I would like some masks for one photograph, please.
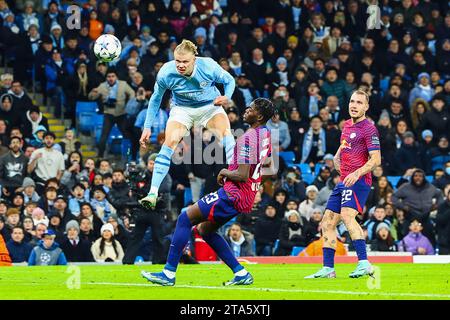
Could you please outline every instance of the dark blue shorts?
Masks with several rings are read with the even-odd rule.
[[[369,194],[371,187],[367,185],[364,181],[364,179],[360,179],[352,186],[347,188],[342,182],[338,183],[332,192],[327,203],[326,209],[328,209],[336,213],[340,213],[342,207],[349,207],[354,209],[361,213],[363,212],[363,208]]]
[[[219,225],[223,225],[240,213],[234,208],[233,203],[228,197],[225,191],[221,188],[217,191],[209,194],[205,196],[198,201],[198,205],[203,216],[206,220],[218,223]]]

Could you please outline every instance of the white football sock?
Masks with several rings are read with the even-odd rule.
[[[246,269],[245,268],[235,273],[236,276],[244,276],[248,273]]]
[[[166,269],[163,269],[163,273],[170,279],[171,279],[175,278],[176,272],[170,271]]]

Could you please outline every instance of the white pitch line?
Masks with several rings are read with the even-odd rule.
[[[443,294],[421,293],[389,293],[373,291],[371,292],[361,292],[337,290],[319,290],[297,289],[268,288],[260,288],[236,286],[225,287],[219,286],[201,286],[181,285],[177,285],[172,288],[206,289],[221,290],[244,290],[248,291],[271,292],[281,292],[304,293],[314,293],[352,295],[370,295],[389,296],[412,297],[437,298],[450,298],[450,294]],[[121,286],[152,287],[161,287],[157,285],[134,283],[124,283],[102,282],[94,282],[90,283],[82,283],[88,285],[98,285]]]

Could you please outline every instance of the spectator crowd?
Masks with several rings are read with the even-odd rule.
[[[300,255],[320,255],[321,237],[319,225],[329,196],[340,177],[333,164],[333,156],[339,147],[341,130],[348,115],[348,100],[354,89],[363,88],[370,96],[370,106],[367,116],[379,129],[383,165],[375,169],[371,193],[358,219],[364,230],[368,247],[374,251],[407,251],[416,254],[450,254],[450,11],[448,2],[424,0],[129,0],[70,1],[58,0],[0,0],[0,51],[5,69],[0,75],[0,230],[13,262],[26,262],[30,265],[96,261],[122,261],[132,238],[132,211],[126,204],[131,198],[131,177],[125,165],[120,166],[105,156],[107,140],[114,123],[131,143],[132,154],[147,184],[151,180],[155,156],[163,142],[171,99],[168,91],[153,124],[149,150],[140,149],[138,143],[156,76],[163,63],[174,59],[173,50],[182,39],[189,39],[197,45],[200,56],[213,58],[236,79],[236,88],[227,110],[232,130],[246,129],[242,116],[247,105],[257,97],[271,98],[278,112],[267,124],[277,140],[274,155],[280,157],[278,173],[265,181],[256,196],[252,212],[238,217],[220,230],[237,256],[260,255],[290,255],[294,248],[306,248]],[[225,165],[218,161],[211,164],[172,163],[168,177],[163,182],[166,206],[162,229],[164,238],[169,240],[179,211],[217,188],[216,175]],[[97,159],[83,157],[77,130],[76,103],[94,100],[104,118]],[[71,120],[72,126],[60,141],[49,129],[49,122],[29,94],[33,90],[42,93],[47,103],[55,107],[55,116]],[[111,63],[100,62],[93,56],[92,44],[103,33],[113,34],[121,41],[123,49],[119,60]],[[206,129],[193,128],[190,136],[202,139],[201,151],[182,142],[175,153],[192,157],[217,141]],[[194,232],[189,252],[194,258],[217,259]],[[339,253],[353,250],[347,229],[339,224]],[[70,28],[68,8],[72,3],[80,6],[79,28]],[[380,17],[379,26],[368,26],[369,13],[374,9]],[[146,234],[143,244],[152,249],[151,235]],[[291,162],[285,160],[287,155],[293,155]]]

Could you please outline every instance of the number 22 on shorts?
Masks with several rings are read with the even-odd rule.
[[[342,194],[342,198],[341,203],[342,204],[346,202],[350,201],[353,193],[353,190],[344,190]]]

